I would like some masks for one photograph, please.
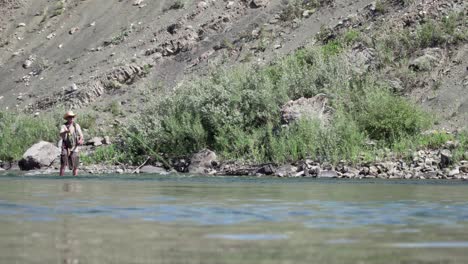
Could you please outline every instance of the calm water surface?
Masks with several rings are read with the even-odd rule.
[[[61,178],[46,176],[27,177],[3,175],[0,180],[0,263],[240,263],[461,263],[468,264],[468,183],[459,181],[370,181],[220,177],[156,176],[86,176]]]

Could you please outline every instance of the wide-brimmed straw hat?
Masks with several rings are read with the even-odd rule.
[[[74,111],[67,111],[64,116],[64,119],[67,119],[69,117],[74,117],[77,115],[72,112]]]

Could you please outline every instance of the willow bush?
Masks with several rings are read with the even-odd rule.
[[[428,125],[424,113],[409,101],[392,93],[389,89],[367,76],[355,76],[349,71],[345,57],[341,55],[339,50],[320,48],[308,48],[300,50],[295,53],[266,66],[242,66],[220,69],[207,76],[181,86],[170,95],[160,100],[142,113],[139,122],[129,127],[133,137],[128,138],[127,147],[149,156],[148,150],[163,154],[167,157],[185,156],[204,148],[210,148],[225,158],[261,162],[271,161],[280,163],[307,158],[336,162],[342,159],[357,160],[362,153],[370,150],[365,143],[368,138],[380,141],[389,147],[401,138],[418,134]],[[303,120],[287,126],[282,125],[280,119],[280,109],[286,102],[303,97],[310,98],[320,93],[327,94],[335,111],[333,119],[328,126],[321,125],[317,120]],[[145,146],[141,145],[135,138],[144,139]]]

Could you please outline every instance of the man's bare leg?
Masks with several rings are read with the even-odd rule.
[[[60,176],[64,176],[65,168],[65,166],[61,165],[60,168]]]
[[[74,168],[73,171],[73,176],[77,176],[78,174],[78,168]]]

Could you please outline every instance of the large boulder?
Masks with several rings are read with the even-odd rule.
[[[210,150],[206,149],[204,149],[197,153],[193,154],[190,160],[190,164],[188,168],[188,172],[191,173],[195,173],[199,174],[208,173],[213,169],[213,167],[217,165],[217,158],[216,153]]]
[[[303,97],[293,101],[290,101],[283,106],[281,110],[281,120],[283,124],[290,124],[302,118],[306,118],[312,120],[319,120],[323,124],[327,124],[330,120],[333,109],[329,107],[328,100],[327,96],[323,94],[319,94],[311,98],[305,98]]]
[[[60,149],[53,144],[45,141],[42,141],[30,147],[23,155],[23,158],[19,162],[19,166],[21,170],[27,170],[38,169],[50,166],[54,160],[58,158],[60,154]]]

